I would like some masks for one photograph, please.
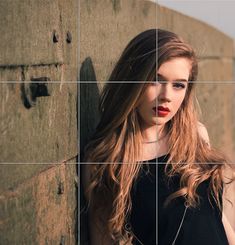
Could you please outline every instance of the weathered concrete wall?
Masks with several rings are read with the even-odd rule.
[[[76,186],[76,165],[72,164],[65,164],[52,165],[42,168],[42,165],[37,165],[37,171],[34,171],[35,165],[7,165],[3,164],[0,168],[1,183],[0,192],[0,244],[6,245],[21,244],[43,244],[76,244],[76,206],[77,198],[75,184]],[[70,163],[76,161],[73,158]]]
[[[132,38],[142,31],[156,27],[156,6],[153,2],[142,0],[95,0],[82,0],[80,6],[80,65],[84,62],[87,57],[91,58],[95,71],[97,81],[103,82],[107,80],[112,68],[126,45]]]
[[[30,80],[30,77],[36,75],[32,72],[36,68],[39,77],[45,76],[43,66],[52,67],[56,67],[60,80],[73,81],[77,81],[78,47],[78,1],[74,0],[15,0],[8,1],[1,1],[0,6],[0,20],[1,26],[0,30],[1,38],[0,48],[1,52],[0,61],[0,77],[1,81],[7,81]],[[26,68],[29,76],[22,76],[17,72],[20,70],[24,71]]]
[[[78,74],[78,0],[10,0],[0,2],[0,33],[1,37],[0,50],[0,133],[1,137],[0,148],[0,244],[76,244],[77,217],[76,213],[77,203],[77,169],[76,164],[78,151],[77,138],[77,84],[69,81],[77,81]]]
[[[36,97],[35,105],[29,108],[26,107],[27,105],[25,101],[24,91],[30,90],[27,83],[0,83],[0,92],[1,114],[0,112],[1,125],[0,129],[1,135],[0,149],[1,155],[1,162],[39,163],[61,162],[76,156],[77,152],[77,93],[77,84],[73,83],[52,83],[48,82],[47,89],[49,96],[44,96]]]

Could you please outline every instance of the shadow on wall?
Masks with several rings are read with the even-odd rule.
[[[96,75],[92,61],[91,57],[87,57],[82,63],[80,71],[80,131],[80,159],[83,160],[84,156],[84,148],[89,141],[93,134],[99,120],[99,112],[98,108],[99,100],[99,87],[98,87]],[[83,188],[81,188],[80,193],[80,213],[79,215],[81,224],[79,229],[80,231],[80,244],[89,245],[88,218],[88,211]],[[80,170],[82,172],[82,165]]]
[[[87,57],[82,63],[80,71],[80,149],[81,159],[83,158],[84,148],[88,142],[94,132],[98,122],[99,122],[99,111],[98,107],[100,94],[99,93],[99,88],[97,83],[96,76],[91,57]]]

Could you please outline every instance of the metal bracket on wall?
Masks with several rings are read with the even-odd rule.
[[[31,107],[36,105],[37,98],[40,97],[50,96],[50,93],[48,87],[48,81],[52,80],[48,77],[39,77],[37,78],[31,78],[31,82],[25,82],[21,84],[21,98],[25,108],[30,109]]]

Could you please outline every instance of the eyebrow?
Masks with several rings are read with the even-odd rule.
[[[163,81],[167,81],[167,78],[162,75],[159,73],[157,73],[157,78],[160,78],[162,82]],[[188,82],[188,80],[187,79],[183,79],[177,78],[179,79],[174,79],[174,81]]]

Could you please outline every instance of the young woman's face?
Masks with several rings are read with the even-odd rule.
[[[138,107],[138,111],[141,117],[143,122],[148,126],[159,125],[163,125],[167,122],[172,119],[180,107],[185,97],[186,92],[188,85],[188,80],[190,75],[191,67],[191,62],[189,59],[182,57],[174,58],[162,64],[159,68],[157,72],[157,82],[153,82],[147,87],[145,91]]]

